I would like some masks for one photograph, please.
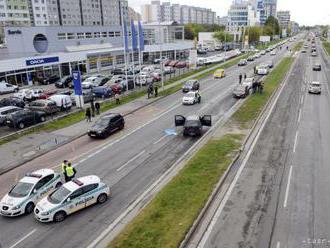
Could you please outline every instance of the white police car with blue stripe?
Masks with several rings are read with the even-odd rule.
[[[4,196],[0,202],[0,214],[4,216],[12,217],[21,215],[26,213],[27,214],[32,213],[37,202],[62,185],[61,176],[50,169],[41,169],[28,174],[24,177]]]
[[[97,203],[101,204],[107,201],[107,200],[110,195],[110,189],[107,185],[102,182],[99,177],[93,175],[87,176],[76,179],[73,180],[64,184],[59,188],[51,194],[40,201],[37,205],[34,211],[35,217],[38,220],[42,222],[53,222],[51,221],[59,222],[63,221],[67,216],[73,213]]]

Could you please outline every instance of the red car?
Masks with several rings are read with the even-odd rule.
[[[179,62],[174,66],[177,68],[183,68],[187,67],[187,63],[185,61],[181,61]]]
[[[109,81],[106,85],[106,87],[110,87],[112,91],[113,94],[121,94],[122,90],[123,92],[123,87],[119,82],[117,83],[109,83]]]
[[[167,61],[164,61],[163,65],[165,66],[169,66],[169,64],[173,61],[169,60],[165,60]]]
[[[171,61],[168,65],[168,66],[175,67],[177,64],[178,63],[180,62],[175,60],[173,61]]]
[[[47,99],[51,96],[57,93],[57,90],[47,90],[49,91],[45,91],[37,98],[40,99]]]

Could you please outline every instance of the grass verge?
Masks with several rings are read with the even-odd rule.
[[[108,248],[117,248],[126,247],[142,248],[161,247],[168,248],[178,247],[191,227],[194,221],[205,204],[216,184],[231,163],[233,158],[237,153],[243,142],[245,135],[239,130],[229,132],[220,137],[214,137],[196,153],[177,176],[173,178],[134,220],[126,226],[119,236],[115,238]],[[265,94],[256,94],[250,97],[226,124],[229,131],[232,124],[245,129],[253,123],[269,99],[271,95],[283,80],[293,61],[293,58],[284,58],[280,64],[270,73],[265,82]]]
[[[328,56],[330,56],[330,42],[323,42],[323,45],[325,49],[327,52]]]
[[[296,52],[301,50],[303,46],[303,43],[305,42],[301,42],[297,43],[293,48],[293,51]]]

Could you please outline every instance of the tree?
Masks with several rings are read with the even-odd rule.
[[[259,42],[260,37],[263,32],[263,31],[261,27],[254,26],[252,27],[247,28],[246,32],[245,32],[249,37],[249,43],[254,43]]]
[[[272,36],[281,34],[280,33],[280,28],[278,20],[275,17],[272,16],[268,17],[266,21],[264,26],[264,30],[263,34]]]
[[[213,34],[213,39],[214,37],[217,41],[222,42],[232,42],[234,40],[234,36],[233,35],[228,33],[224,31],[218,31]]]
[[[224,28],[226,27],[215,24],[187,24],[184,26],[185,32],[185,39],[189,40],[193,40],[198,37],[198,33],[201,32],[213,32],[222,31],[226,29]]]

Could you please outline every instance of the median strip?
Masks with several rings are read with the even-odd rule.
[[[322,42],[323,45],[326,51],[328,56],[330,56],[330,42],[324,42],[326,41]]]
[[[108,247],[139,247],[143,248],[154,247],[179,247],[195,220],[201,210],[207,201],[215,186],[232,162],[233,158],[237,155],[249,131],[272,95],[276,90],[285,77],[294,60],[291,56],[283,59],[279,65],[267,76],[265,80],[264,93],[251,95],[229,120],[221,130],[221,134],[215,135],[207,144],[203,146],[185,166],[138,215],[132,222],[127,225],[118,237],[116,237]]]

